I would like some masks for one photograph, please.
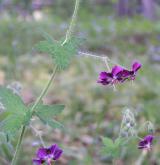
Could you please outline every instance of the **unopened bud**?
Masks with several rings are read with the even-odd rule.
[[[5,110],[5,109],[4,105],[0,102],[0,113],[4,112]]]
[[[18,82],[14,82],[7,86],[7,88],[11,90],[12,90],[13,93],[19,95],[20,95],[21,89],[22,89],[22,85]]]

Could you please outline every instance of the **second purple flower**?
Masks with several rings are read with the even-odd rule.
[[[146,136],[139,142],[138,147],[140,149],[151,150],[153,139],[154,141],[154,136],[152,135],[148,135]]]
[[[61,156],[63,152],[64,151],[60,148],[59,148],[57,144],[55,144],[53,145],[48,148],[43,147],[38,149],[36,156],[36,157],[37,158],[33,159],[33,163],[37,165],[42,165],[43,163],[47,163],[47,165],[51,165],[51,162],[58,160]]]

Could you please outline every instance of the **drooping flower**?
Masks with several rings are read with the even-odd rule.
[[[106,72],[104,71],[100,73],[99,78],[97,82],[103,84],[103,85],[114,84],[118,83],[119,80],[120,82],[121,74],[120,74],[123,70],[123,68],[119,66],[115,66],[113,67],[111,72]]]
[[[51,165],[51,162],[54,161],[58,160],[62,154],[63,152],[64,151],[60,148],[59,148],[57,144],[55,144],[47,148],[43,147],[38,149],[37,154],[36,152],[36,157],[37,158],[33,159],[33,163],[37,165],[42,165],[43,163],[47,163],[47,165]]]
[[[134,62],[132,65],[132,66],[131,70],[124,69],[123,67],[119,66],[115,66],[113,67],[111,72],[106,72],[104,71],[100,73],[99,78],[97,82],[102,84],[103,85],[107,85],[111,84],[111,85],[119,83],[122,83],[126,81],[127,80],[134,80],[137,72],[141,67],[141,64],[138,62]]]
[[[138,145],[138,149],[143,149],[150,150],[152,147],[152,143],[154,139],[154,136],[152,135],[148,135],[146,136],[140,141]]]

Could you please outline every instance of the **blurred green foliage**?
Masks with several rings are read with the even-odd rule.
[[[118,49],[121,52],[125,53],[131,50],[135,53],[146,53],[148,40],[155,45],[158,45],[159,41],[158,36],[160,32],[160,22],[151,22],[141,17],[136,17],[132,19],[127,18],[121,19],[112,18],[104,16],[95,16],[85,10],[80,16],[78,26],[79,27],[77,31],[79,35],[82,35],[82,37],[86,38],[86,42],[91,50],[105,49],[108,53],[112,54],[114,49]],[[29,21],[17,20],[16,18],[2,19],[0,22],[0,39],[2,42],[0,46],[0,55],[8,55],[13,56],[15,53],[20,55],[28,52],[28,50],[32,50],[34,44],[41,40],[42,38],[41,34],[41,30],[44,30],[52,35],[57,39],[63,36],[67,27],[68,20],[64,22],[63,18],[54,15],[47,18],[44,17],[44,21]]]

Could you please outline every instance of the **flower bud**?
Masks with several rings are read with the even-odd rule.
[[[5,110],[5,109],[4,105],[0,102],[0,113],[4,112]]]
[[[22,85],[18,82],[14,82],[10,84],[6,87],[11,90],[12,90],[13,93],[19,95],[20,95],[21,89],[22,89]]]

